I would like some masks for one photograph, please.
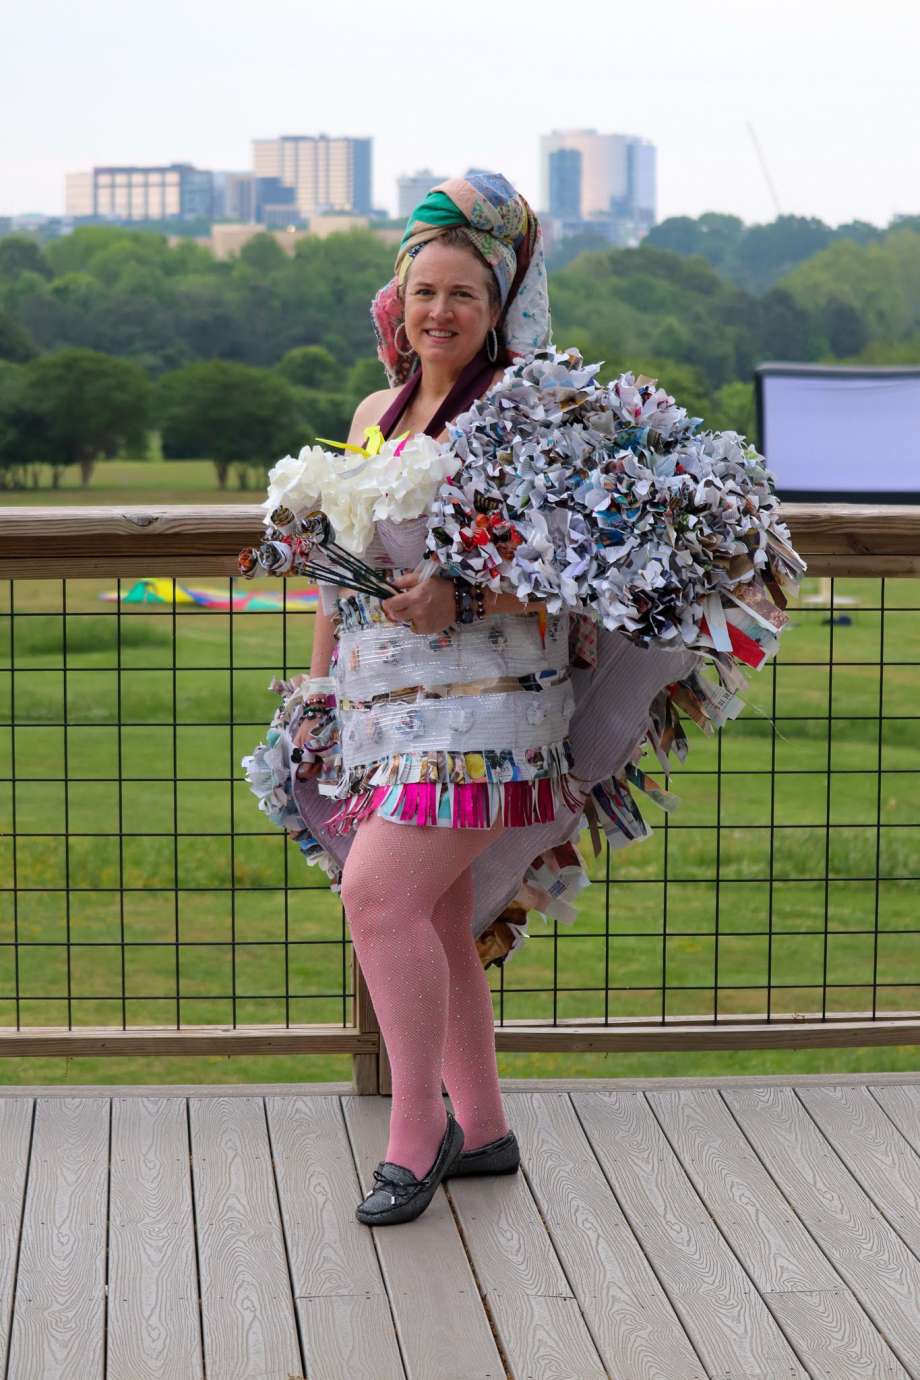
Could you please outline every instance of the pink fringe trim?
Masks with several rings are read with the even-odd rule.
[[[375,813],[394,789],[398,789],[397,803],[386,813],[391,817],[420,826],[438,826],[442,791],[450,792],[451,808],[450,828],[489,828],[493,822],[493,788],[486,782],[472,782],[449,785],[438,783],[407,783],[398,788],[380,786],[351,796],[326,822],[326,827],[334,834],[346,834],[356,827],[360,821]],[[544,777],[532,780],[504,782],[499,785],[503,823],[508,827],[524,827],[534,824],[552,822],[557,816],[557,803],[576,813],[583,808],[583,799],[574,791],[566,774],[555,778]]]

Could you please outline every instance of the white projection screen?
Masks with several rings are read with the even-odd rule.
[[[920,366],[866,367],[774,363],[758,365],[755,374],[759,448],[776,478],[777,494],[789,501],[920,502]]]

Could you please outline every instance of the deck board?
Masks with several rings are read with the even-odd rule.
[[[907,1380],[907,1374],[845,1283],[797,1217],[759,1159],[715,1088],[647,1093],[647,1098],[686,1173],[729,1247],[733,1251],[804,1366],[812,1376],[828,1373],[828,1336],[832,1337],[834,1354],[847,1356],[851,1374],[869,1380],[882,1375]]]
[[[420,1219],[370,1231],[353,1216],[386,1146],[390,1100],[347,1093],[339,1084],[217,1088],[10,1089],[0,1097],[0,1374],[27,1380],[375,1380],[573,1380],[920,1380],[920,1074],[793,1079],[502,1080],[506,1111],[523,1149],[521,1175],[447,1181]]]
[[[611,1190],[568,1095],[560,1093],[505,1096],[508,1118],[521,1146],[523,1168],[546,1228],[601,1357],[612,1376],[629,1376],[631,1380],[699,1380],[707,1375],[658,1278]]]
[[[103,1380],[106,1301],[106,1260],[109,1105],[71,1097],[51,1105],[37,1101],[21,1230],[15,1301],[9,1347],[8,1373],[18,1380]]]
[[[784,1335],[723,1238],[663,1134],[642,1092],[601,1094],[572,1094],[572,1100],[606,1177],[709,1375],[809,1380]]]
[[[301,1357],[268,1139],[263,1098],[252,1097],[235,1100],[191,1098],[189,1102],[204,1344],[207,1374],[224,1380],[286,1380],[299,1370]]]
[[[265,1099],[296,1310],[299,1320],[308,1376],[379,1376],[379,1380],[404,1380],[405,1373],[386,1289],[372,1234],[353,1217],[354,1206],[362,1195],[339,1097],[269,1097]]]
[[[204,1372],[198,1293],[188,1127],[187,1105],[174,1099],[112,1099],[112,1134],[110,1176],[108,1310],[107,1329],[107,1380],[130,1380],[139,1374],[171,1380],[177,1375],[203,1380]]]
[[[30,1148],[35,1104],[32,1098],[15,1099],[3,1097],[0,1101],[0,1242],[3,1246],[0,1250],[0,1374],[7,1374],[8,1344],[12,1322],[23,1206],[28,1175]]]
[[[758,1155],[801,1221],[844,1279],[911,1377],[920,1377],[920,1262],[885,1220],[807,1112],[794,1090],[779,1088],[764,1089],[726,1090],[724,1098],[747,1136],[757,1147]]]

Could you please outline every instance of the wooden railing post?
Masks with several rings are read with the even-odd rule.
[[[378,1049],[376,1053],[366,1054],[353,1054],[352,1059],[352,1086],[355,1093],[365,1095],[390,1095],[392,1090],[389,1059],[368,988],[355,952],[352,947],[352,975],[354,999],[353,1010],[353,1025],[363,1034],[377,1033],[378,1039]]]

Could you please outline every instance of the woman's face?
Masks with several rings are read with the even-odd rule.
[[[459,373],[481,348],[489,329],[497,324],[501,310],[491,304],[488,281],[491,271],[475,252],[433,240],[410,263],[404,289],[405,333],[423,365],[431,362]]]

